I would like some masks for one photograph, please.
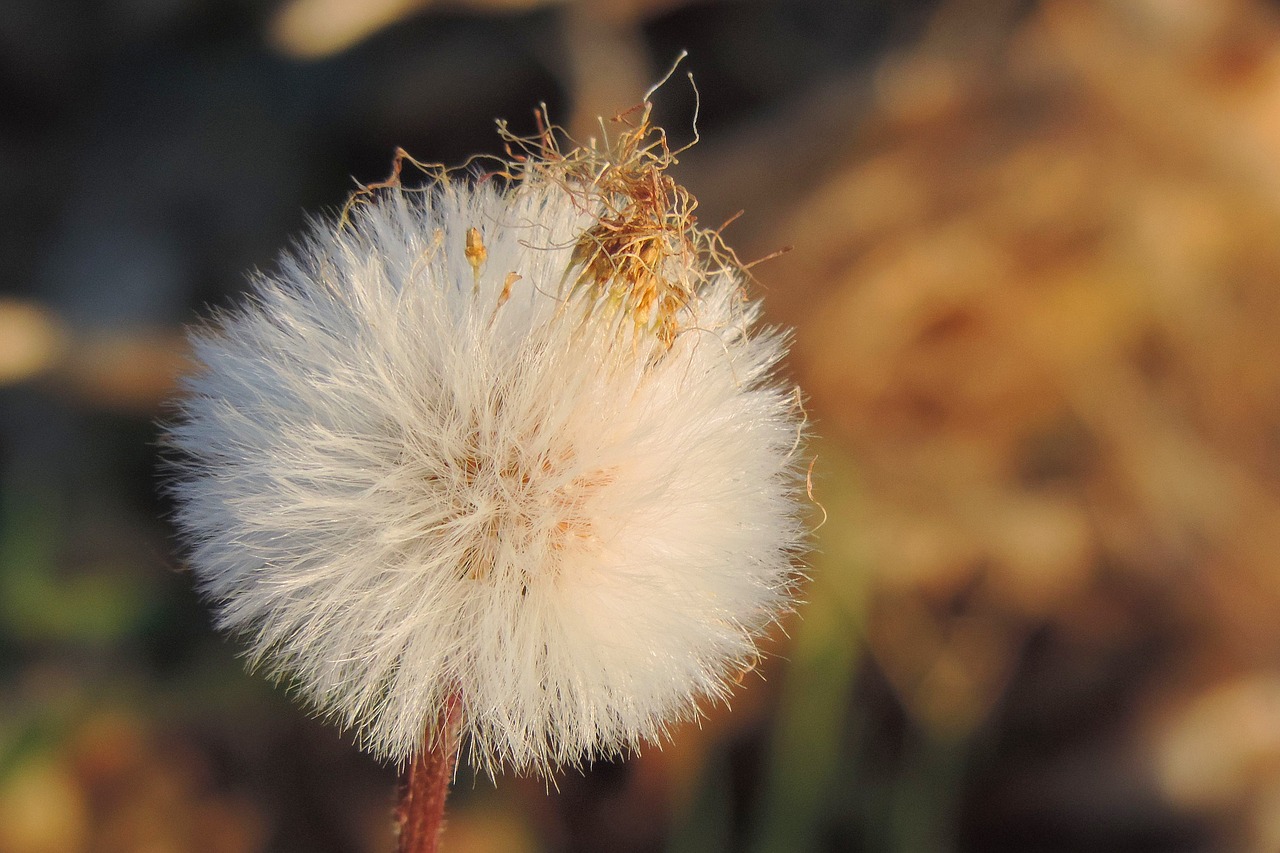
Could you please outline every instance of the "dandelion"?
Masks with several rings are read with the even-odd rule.
[[[337,223],[321,223],[268,274],[257,277],[249,303],[191,335],[197,365],[169,437],[181,453],[173,489],[200,589],[216,606],[219,626],[246,637],[252,664],[290,682],[314,708],[351,729],[375,756],[404,764],[425,753],[461,753],[481,772],[546,773],[662,740],[674,723],[696,717],[702,702],[721,700],[758,657],[757,640],[789,604],[802,532],[798,509],[800,418],[794,396],[773,377],[786,336],[758,326],[759,306],[743,295],[744,270],[716,233],[696,227],[693,198],[664,172],[675,159],[645,106],[612,141],[565,150],[551,128],[528,141],[507,135],[511,156],[490,174],[464,181],[443,173],[416,190],[395,179],[357,193]]]

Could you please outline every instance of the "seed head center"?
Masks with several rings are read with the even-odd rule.
[[[512,447],[498,454],[482,454],[473,443],[457,463],[458,483],[469,496],[454,521],[467,530],[466,543],[459,568],[460,574],[475,581],[512,576],[527,582],[531,576],[557,575],[568,549],[587,546],[596,539],[596,524],[590,513],[593,496],[613,478],[606,472],[578,473],[575,453],[567,447],[558,452],[527,455]]]

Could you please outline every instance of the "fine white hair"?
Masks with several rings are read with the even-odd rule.
[[[679,332],[667,341],[645,329],[602,292],[574,285],[574,241],[599,221],[600,209],[554,181],[531,181],[505,188],[448,181],[419,193],[393,188],[359,201],[341,222],[322,222],[269,273],[255,278],[250,300],[191,334],[196,367],[168,436],[177,450],[173,488],[193,570],[222,627],[246,637],[252,663],[289,682],[317,709],[355,731],[361,743],[382,759],[404,762],[438,736],[441,708],[456,701],[471,763],[489,773],[505,768],[543,773],[661,740],[674,722],[697,716],[699,701],[725,699],[739,673],[755,664],[759,637],[789,604],[802,540],[797,449],[803,429],[796,399],[774,376],[786,336],[757,326],[758,310],[731,271],[679,270],[696,287],[679,312]]]

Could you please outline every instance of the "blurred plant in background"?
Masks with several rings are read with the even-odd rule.
[[[558,792],[521,778],[457,785],[449,850],[1277,850],[1280,833],[1280,273],[1280,16],[1264,0],[1096,0],[887,2],[428,0],[114,3],[73,15],[71,2],[13,1],[0,10],[5,286],[0,323],[0,851],[386,851],[392,775],[243,675],[230,647],[214,638],[171,548],[154,482],[154,416],[184,358],[177,327],[205,303],[224,304],[309,210],[341,204],[352,183],[384,178],[396,144],[425,159],[454,162],[491,144],[494,117],[526,122],[540,100],[577,133],[631,104],[682,47],[702,91],[704,143],[683,155],[679,178],[701,198],[706,225],[747,209],[729,232],[744,258],[795,249],[755,269],[770,316],[797,329],[790,371],[806,390],[819,442],[814,488],[829,517],[817,533],[804,619],[788,623],[750,691],[663,750],[560,779]],[[672,131],[686,125],[693,105],[674,90],[659,119]]]

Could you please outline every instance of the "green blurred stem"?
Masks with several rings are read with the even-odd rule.
[[[844,750],[846,710],[860,659],[859,632],[861,621],[817,581],[810,587],[811,603],[805,607],[803,620],[798,625],[777,725],[768,760],[765,788],[751,850],[755,853],[814,850],[818,843],[817,833],[837,791]]]
[[[954,850],[963,779],[972,741],[960,736],[939,736],[914,727],[909,734],[899,771],[889,792],[886,849],[892,853],[926,853]]]

